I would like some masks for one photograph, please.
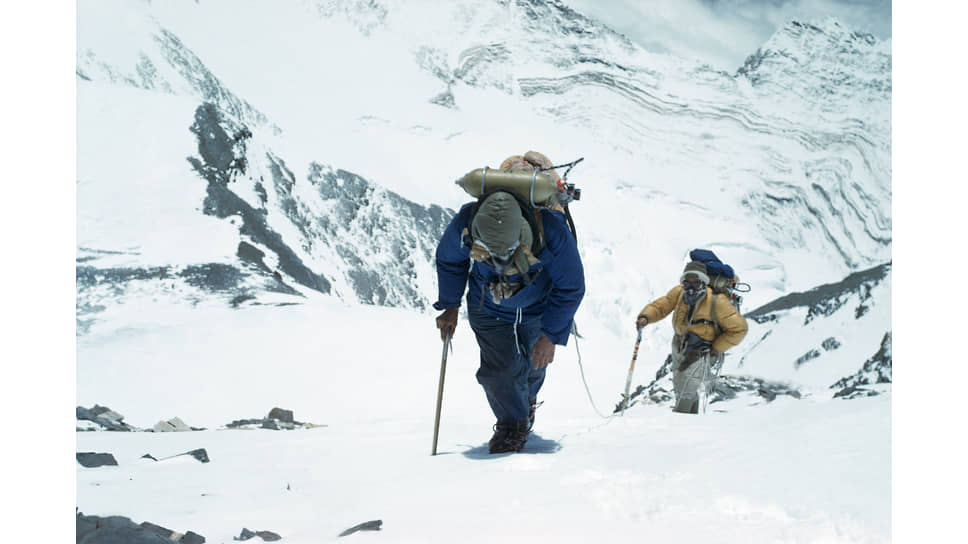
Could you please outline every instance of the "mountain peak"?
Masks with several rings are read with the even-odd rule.
[[[754,86],[772,94],[778,86],[796,92],[811,102],[842,113],[848,104],[860,104],[890,100],[892,87],[892,60],[890,40],[881,40],[871,34],[852,30],[834,17],[828,17],[818,22],[792,20],[779,29],[753,54],[749,56],[736,74],[745,78]],[[836,95],[842,98],[839,105],[826,106]]]

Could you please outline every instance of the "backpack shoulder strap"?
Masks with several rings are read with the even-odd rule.
[[[715,332],[717,337],[722,334],[715,308],[715,302],[719,295],[713,291],[710,310],[711,319],[713,323]]]
[[[537,228],[537,235],[535,239],[538,245],[534,247],[538,251],[531,251],[536,256],[545,246],[543,223],[543,217],[540,210],[537,208],[531,208],[535,219],[534,223]]]

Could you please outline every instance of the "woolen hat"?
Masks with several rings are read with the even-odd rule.
[[[523,217],[518,202],[511,194],[504,192],[497,192],[487,197],[481,204],[473,219],[470,230],[472,238],[480,241],[497,256],[502,257],[507,256],[510,250],[519,240],[521,246],[530,247],[532,240],[532,235],[530,227]]]
[[[707,274],[707,269],[704,263],[697,261],[692,261],[685,266],[682,276],[680,278],[680,283],[684,281],[689,276],[694,276],[701,280],[705,284],[709,284],[709,278]]]

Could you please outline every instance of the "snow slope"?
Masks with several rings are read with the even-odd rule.
[[[383,519],[383,531],[345,537],[393,542],[575,542],[646,537],[655,541],[714,542],[885,542],[890,538],[890,396],[840,400],[781,398],[765,406],[734,399],[704,417],[683,416],[658,406],[633,406],[623,417],[599,418],[587,400],[573,348],[559,350],[543,392],[535,432],[521,454],[490,456],[485,451],[492,421],[483,395],[473,377],[478,352],[466,323],[460,325],[448,363],[437,457],[430,457],[440,346],[430,319],[401,310],[307,305],[253,308],[243,313],[223,308],[192,310],[165,320],[164,326],[101,336],[94,332],[78,339],[79,361],[98,361],[101,371],[78,371],[78,404],[104,404],[126,415],[125,421],[141,428],[176,416],[206,431],[179,433],[77,432],[77,451],[111,452],[119,466],[77,469],[77,507],[86,515],[115,514],[205,536],[208,542],[227,542],[244,528],[278,532],[286,542],[326,542],[351,526],[374,519]],[[600,407],[623,386],[629,347],[611,342],[602,327],[591,325],[580,345],[591,394]],[[231,420],[263,417],[274,405],[294,410],[295,419],[329,426],[307,430],[219,430]],[[159,458],[205,447],[211,462],[204,465],[188,457],[156,462],[140,458],[145,452]]]

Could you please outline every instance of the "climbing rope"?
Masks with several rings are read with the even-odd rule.
[[[587,396],[593,409],[599,417],[607,420],[615,417],[615,413],[607,416],[602,414],[597,407],[590,392],[584,373],[580,351],[578,344],[578,337],[576,333],[574,341],[578,358],[578,365],[580,370],[581,378],[585,388]]]

